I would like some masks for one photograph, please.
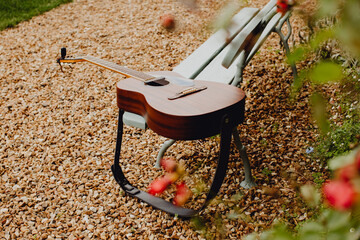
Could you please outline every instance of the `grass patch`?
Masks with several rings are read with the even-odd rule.
[[[6,1],[0,1],[0,31],[6,28],[15,26],[19,23],[30,19],[35,16],[39,15],[56,7],[64,3],[72,2],[72,0],[8,0]]]
[[[349,121],[340,126],[332,126],[332,129],[326,137],[319,139],[317,147],[315,149],[315,157],[319,159],[324,162],[326,162],[332,158],[348,152],[355,147],[359,145],[360,131],[360,122],[354,121]]]

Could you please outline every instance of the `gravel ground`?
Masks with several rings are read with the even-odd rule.
[[[115,83],[123,78],[117,74],[86,63],[66,66],[63,74],[55,62],[61,47],[66,46],[71,55],[90,55],[109,60],[140,71],[155,71],[170,70],[208,38],[212,32],[206,25],[225,1],[205,0],[199,2],[199,13],[191,12],[177,2],[161,0],[119,0],[108,1],[76,0],[12,28],[0,32],[0,142],[0,239],[203,239],[205,235],[191,226],[191,222],[178,219],[124,195],[114,180],[110,169],[115,146],[117,115]],[[319,170],[318,164],[306,157],[305,150],[314,137],[309,130],[314,129],[309,117],[307,91],[300,92],[299,101],[291,104],[288,97],[292,78],[290,69],[284,61],[284,55],[278,44],[279,38],[273,34],[247,68],[243,88],[247,93],[246,119],[243,125],[239,126],[241,137],[248,151],[258,187],[248,190],[241,189],[239,184],[243,179],[243,171],[238,152],[232,147],[229,173],[216,201],[200,214],[206,223],[208,237],[237,239],[245,234],[267,228],[276,219],[284,219],[294,225],[310,216],[296,191],[298,184],[314,180],[311,173]],[[150,130],[144,131],[125,127],[123,158],[130,160],[121,162],[131,181],[144,190],[152,180],[163,173],[153,167],[157,151],[165,139],[155,134]],[[186,165],[188,174],[187,180],[194,187],[210,179],[218,152],[218,137],[210,139],[177,143],[168,154]],[[159,27],[159,17],[164,13],[172,13],[177,19],[177,28],[171,32]],[[203,194],[195,195],[190,205],[196,207],[202,198]],[[267,1],[251,0],[249,6],[263,6]],[[292,21],[296,32],[302,22],[294,17]],[[242,197],[237,201],[231,200],[240,193]],[[237,218],[230,219],[224,217],[229,214]]]

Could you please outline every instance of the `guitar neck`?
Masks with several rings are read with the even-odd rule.
[[[121,66],[117,64],[91,56],[86,56],[76,59],[64,59],[59,61],[64,62],[73,62],[86,61],[99,66],[124,75],[127,77],[131,77],[145,82],[156,78],[154,76],[141,72]]]

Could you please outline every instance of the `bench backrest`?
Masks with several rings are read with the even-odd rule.
[[[227,31],[225,29],[221,29],[216,32],[206,41],[189,56],[173,69],[173,71],[179,73],[185,77],[191,79],[193,79],[228,45],[229,41],[227,38],[232,40],[249,22],[259,11],[257,8],[243,8],[239,13],[234,16],[234,22]]]
[[[261,46],[268,36],[274,29],[282,18],[290,16],[287,15],[282,17],[280,13],[276,13],[276,0],[271,0],[264,8],[260,10],[256,8],[244,8],[237,14],[233,17],[233,23],[227,31],[222,29],[213,34],[210,38],[188,57],[172,70],[179,73],[185,77],[193,79],[221,82],[229,85],[233,80],[238,67],[235,63],[237,62],[242,51],[245,58],[245,67]]]

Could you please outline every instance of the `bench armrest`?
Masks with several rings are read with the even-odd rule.
[[[278,24],[275,29],[278,34],[285,39],[286,42],[289,38],[292,32],[292,30],[289,20],[289,16],[290,18],[291,13],[289,10],[280,20]],[[283,25],[284,25],[285,21],[287,22],[288,30],[287,34],[286,35],[286,36],[283,35],[281,30]]]

